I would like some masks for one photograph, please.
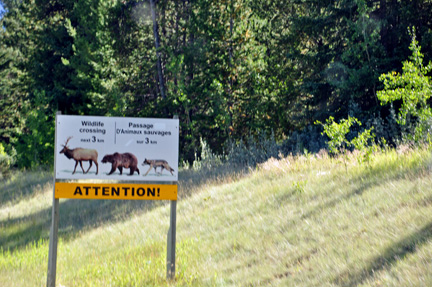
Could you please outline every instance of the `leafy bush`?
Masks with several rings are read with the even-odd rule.
[[[382,105],[398,101],[402,102],[397,119],[397,123],[402,126],[410,127],[410,124],[414,123],[413,129],[409,129],[407,135],[407,139],[418,143],[423,139],[429,139],[432,114],[432,110],[428,103],[432,93],[432,84],[431,77],[426,75],[432,70],[432,61],[426,66],[422,65],[424,56],[421,52],[421,48],[416,39],[415,34],[415,30],[413,27],[410,33],[412,40],[409,49],[413,52],[409,59],[403,62],[402,73],[397,73],[396,71],[392,71],[386,74],[382,74],[378,79],[384,83],[384,90],[377,92],[377,96]]]
[[[358,158],[360,162],[364,160],[365,161],[369,163],[374,150],[376,149],[376,145],[372,144],[371,141],[375,138],[375,134],[372,133],[373,127],[372,128],[365,130],[362,132],[350,142],[354,147],[356,150],[360,151],[363,156],[362,158]]]
[[[329,138],[328,146],[331,153],[335,155],[339,154],[340,152],[344,152],[350,146],[350,142],[346,140],[346,136],[350,131],[351,126],[355,123],[357,123],[361,125],[360,121],[356,118],[349,116],[348,119],[343,119],[338,123],[334,122],[334,117],[330,116],[326,121],[325,125],[319,121],[314,122],[317,124],[321,124],[324,129],[322,135],[326,134]]]
[[[7,154],[4,147],[2,143],[0,143],[0,179],[7,176],[9,173],[11,167],[14,163],[15,161],[15,157]]]
[[[343,119],[338,123],[335,122],[333,117],[329,117],[324,124],[319,121],[316,121],[316,124],[320,124],[323,126],[324,130],[322,134],[326,134],[329,138],[328,146],[330,151],[333,155],[337,155],[341,153],[345,156],[346,154],[346,150],[353,148],[361,152],[364,158],[359,158],[361,162],[364,160],[369,162],[370,158],[375,147],[372,143],[373,139],[375,138],[375,134],[372,133],[373,127],[370,128],[358,133],[358,135],[349,141],[346,137],[354,123],[356,123],[360,126],[363,124],[356,118],[349,116],[348,119]]]

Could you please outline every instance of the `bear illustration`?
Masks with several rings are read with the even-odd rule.
[[[119,169],[120,173],[121,176],[122,174],[123,168],[129,168],[130,170],[130,174],[128,175],[133,175],[135,171],[139,174],[138,163],[136,156],[130,153],[119,153],[115,152],[114,154],[108,154],[103,157],[102,162],[103,163],[111,162],[112,166],[111,171],[107,174],[109,175],[113,174],[117,168]]]

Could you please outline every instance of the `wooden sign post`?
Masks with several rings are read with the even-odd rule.
[[[176,245],[176,217],[177,201],[175,200],[171,200],[170,205],[170,225],[167,238],[167,280],[171,280],[175,279],[175,265],[176,251],[175,253]],[[174,116],[174,119],[178,119],[178,116]]]
[[[56,113],[54,180],[52,219],[50,234],[48,266],[47,287],[55,287],[56,277],[58,235],[59,221],[59,198],[75,199],[150,200],[170,200],[170,225],[167,241],[167,280],[175,279],[176,210],[177,198],[179,131],[179,118],[169,119],[116,118],[110,117],[67,116]],[[122,183],[95,183],[90,180],[116,180]],[[88,179],[85,183],[76,181],[80,179]],[[68,180],[67,182],[57,180]]]
[[[55,197],[55,185],[56,181],[54,175],[53,184],[53,196],[52,217],[49,244],[48,270],[47,279],[47,287],[55,287],[56,278],[57,256],[58,235],[59,217],[59,199]],[[54,158],[56,157],[57,151],[57,144],[55,144],[54,151]],[[55,132],[55,143],[57,143],[57,126]],[[56,161],[54,161],[54,174],[56,170]],[[57,116],[61,112],[57,112],[56,119],[57,123]]]
[[[172,281],[175,277],[175,260],[176,254],[175,250],[176,244],[176,214],[177,202],[178,201],[172,200],[170,206],[170,225],[167,238],[167,279]]]

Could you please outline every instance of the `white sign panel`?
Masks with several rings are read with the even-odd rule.
[[[57,150],[56,159],[56,179],[91,179],[139,181],[178,181],[179,127],[179,119],[131,118],[84,116],[57,115],[56,129],[57,137],[56,146]]]

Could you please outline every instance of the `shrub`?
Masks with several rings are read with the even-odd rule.
[[[421,52],[421,48],[416,39],[415,34],[415,29],[409,30],[412,40],[409,49],[413,52],[408,61],[403,61],[402,73],[397,73],[396,71],[392,71],[386,74],[382,74],[378,79],[384,83],[384,90],[377,92],[377,96],[382,105],[396,101],[402,102],[397,119],[397,123],[402,126],[409,127],[412,122],[415,126],[411,127],[406,135],[406,139],[411,140],[417,143],[424,139],[429,140],[430,128],[432,114],[432,110],[428,103],[432,93],[432,84],[431,77],[426,75],[432,70],[432,61],[426,66],[422,65],[424,56]]]
[[[373,127],[370,128],[358,133],[358,135],[349,141],[346,137],[354,123],[357,123],[360,127],[362,124],[357,118],[349,116],[348,119],[342,119],[339,123],[335,122],[333,117],[329,117],[324,124],[319,121],[316,121],[316,124],[320,124],[323,126],[324,130],[322,134],[326,134],[329,138],[328,146],[330,151],[333,155],[337,155],[341,153],[345,156],[346,154],[346,150],[354,148],[354,149],[358,150],[363,157],[358,159],[361,161],[365,160],[365,161],[369,162],[370,158],[375,147],[372,142],[376,135],[372,133]]]
[[[2,143],[0,143],[0,179],[1,179],[8,176],[11,166],[14,164],[15,160],[15,156],[7,154],[4,147]]]

